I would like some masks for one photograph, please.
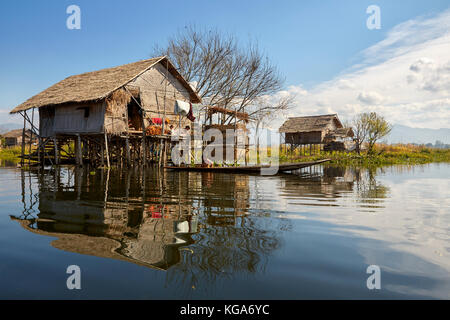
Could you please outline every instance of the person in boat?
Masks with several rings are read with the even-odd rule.
[[[203,166],[208,168],[212,168],[214,164],[213,161],[212,161],[208,158],[204,158],[203,161]]]

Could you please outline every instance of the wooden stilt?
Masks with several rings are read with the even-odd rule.
[[[166,166],[167,164],[167,149],[168,149],[167,147],[168,143],[167,145],[167,140],[164,139],[163,150],[163,166]]]
[[[21,154],[21,164],[23,167],[24,162],[25,144],[25,140],[26,124],[26,120],[25,116],[26,112],[25,110],[23,115],[22,115],[24,119],[22,134],[22,142],[21,147],[22,145]]]
[[[146,143],[145,144],[146,139],[146,135],[145,120],[145,112],[142,108],[142,141],[141,145],[142,159],[142,165],[145,165],[146,163],[145,155]]]
[[[34,115],[34,108],[32,108],[32,112],[31,127],[30,135],[29,140],[29,147],[28,156],[29,154],[28,163],[30,166],[31,162],[31,157],[33,134]]]
[[[109,150],[108,149],[108,141],[106,131],[104,135],[105,141],[105,147],[106,155],[107,163],[107,167],[110,168]]]
[[[59,158],[58,141],[56,137],[56,135],[53,139],[54,145],[54,152],[55,164],[58,165],[60,164],[59,159]]]
[[[81,144],[81,139],[80,135],[78,135],[76,136],[75,147],[75,151],[76,165],[81,166],[82,164]]]
[[[131,158],[129,142],[129,138],[127,136],[125,141],[126,145],[126,158],[127,166],[130,166],[131,162]]]
[[[41,162],[41,143],[42,141],[40,137],[38,137],[38,146],[37,150],[38,164],[42,163]]]

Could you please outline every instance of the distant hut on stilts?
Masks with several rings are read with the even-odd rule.
[[[353,132],[351,128],[344,128],[336,113],[326,115],[307,116],[297,117],[291,117],[287,119],[279,129],[280,135],[280,148],[284,148],[286,154],[290,153],[292,155],[297,148],[300,155],[319,153],[321,149],[330,150],[346,149],[336,142],[340,139],[344,140],[353,138]]]

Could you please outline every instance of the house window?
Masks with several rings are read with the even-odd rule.
[[[84,118],[88,118],[90,114],[90,108],[88,107],[80,107],[76,109],[81,110],[85,111],[84,112]]]

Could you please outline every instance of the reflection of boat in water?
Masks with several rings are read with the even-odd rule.
[[[262,170],[271,167],[268,165],[261,165],[257,166],[240,166],[218,167],[212,167],[190,166],[166,166],[163,168],[172,170],[183,171],[196,171],[211,172],[234,173],[261,173]],[[310,162],[292,163],[279,164],[277,170],[279,172],[284,172],[293,171],[330,161],[330,159],[324,159],[322,160],[314,161]]]

